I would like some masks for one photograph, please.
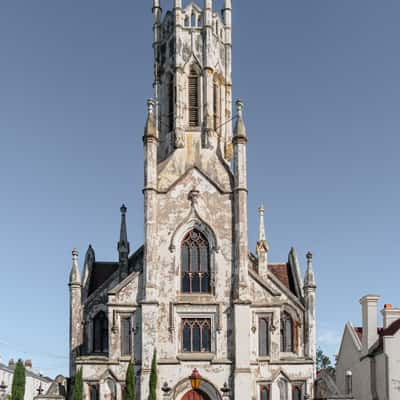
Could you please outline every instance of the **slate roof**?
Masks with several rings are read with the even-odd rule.
[[[400,319],[398,319],[386,328],[382,328],[382,327],[377,328],[378,337],[379,337],[378,341],[373,345],[369,351],[372,354],[379,352],[383,350],[383,338],[386,336],[392,336],[397,333],[400,329]],[[354,329],[361,342],[362,340],[363,328],[361,327],[355,327]]]
[[[95,262],[93,266],[92,272],[91,274],[88,292],[89,295],[95,291],[98,288],[117,270],[119,266],[117,262]]]
[[[25,372],[26,376],[29,376],[36,379],[44,381],[49,383],[53,381],[50,377],[42,375],[41,373],[31,369],[25,368]],[[12,365],[6,365],[2,363],[0,363],[0,370],[6,371],[13,375],[15,367],[16,364]]]
[[[101,286],[118,270],[119,266],[119,262],[95,262],[93,265],[89,284],[88,295],[92,294],[93,292]],[[133,255],[131,255],[128,261],[129,269],[129,273],[135,272],[142,271],[144,248],[142,245]]]

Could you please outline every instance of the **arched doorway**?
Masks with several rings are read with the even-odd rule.
[[[182,399],[183,400],[210,400],[210,399],[207,395],[200,391],[192,390],[188,392],[187,392]]]

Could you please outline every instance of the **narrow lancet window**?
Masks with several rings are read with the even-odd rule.
[[[283,312],[281,316],[281,327],[280,331],[281,339],[281,352],[292,352],[294,351],[293,342],[293,329],[294,323],[293,325],[293,320],[290,315],[286,312]]]
[[[100,311],[95,317],[93,321],[93,353],[108,353],[108,321],[106,315],[103,311]]]
[[[260,357],[264,357],[269,355],[269,321],[268,317],[260,317],[259,322],[259,355]]]
[[[121,320],[121,355],[123,356],[127,356],[131,355],[132,345],[131,347],[132,337],[131,333],[132,331],[131,322],[131,318],[129,317],[123,317]]]

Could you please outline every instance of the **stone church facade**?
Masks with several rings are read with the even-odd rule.
[[[247,175],[246,154],[247,134],[243,117],[243,104],[238,100],[233,114],[231,69],[232,51],[232,0],[225,0],[222,12],[213,11],[213,0],[205,0],[201,7],[193,3],[183,8],[181,0],[175,0],[173,9],[163,14],[159,0],[153,0],[154,61],[154,88],[156,101],[148,100],[148,112],[143,139],[145,156],[144,173],[144,245],[131,253],[127,233],[125,205],[121,207],[121,227],[117,262],[99,262],[91,245],[87,250],[82,275],[78,266],[78,252],[73,250],[73,264],[70,276],[70,376],[82,369],[86,400],[123,400],[126,369],[131,359],[135,366],[138,399],[147,400],[152,357],[157,354],[158,398],[175,400],[270,399],[299,400],[312,398],[315,376],[315,302],[316,290],[311,253],[307,254],[307,270],[303,281],[296,252],[291,248],[287,262],[270,264],[264,225],[264,208],[260,208],[259,237],[254,255],[249,251],[247,213]],[[201,377],[199,389],[193,390],[189,377],[195,369]]]

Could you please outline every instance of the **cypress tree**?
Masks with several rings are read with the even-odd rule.
[[[157,358],[156,351],[155,349],[153,356],[152,362],[151,369],[149,384],[149,400],[157,400],[157,396],[156,392],[157,386]]]
[[[125,400],[136,400],[136,379],[134,369],[132,362],[129,362],[129,363],[126,375],[126,379],[125,384],[126,384],[125,393]]]
[[[82,373],[82,369],[79,369],[76,374],[74,378],[73,391],[72,396],[72,400],[83,400],[83,384]]]
[[[25,374],[25,368],[23,363],[21,359],[19,359],[15,367],[14,372],[12,384],[12,388],[11,395],[12,400],[24,400],[25,390],[25,383],[26,379]]]

